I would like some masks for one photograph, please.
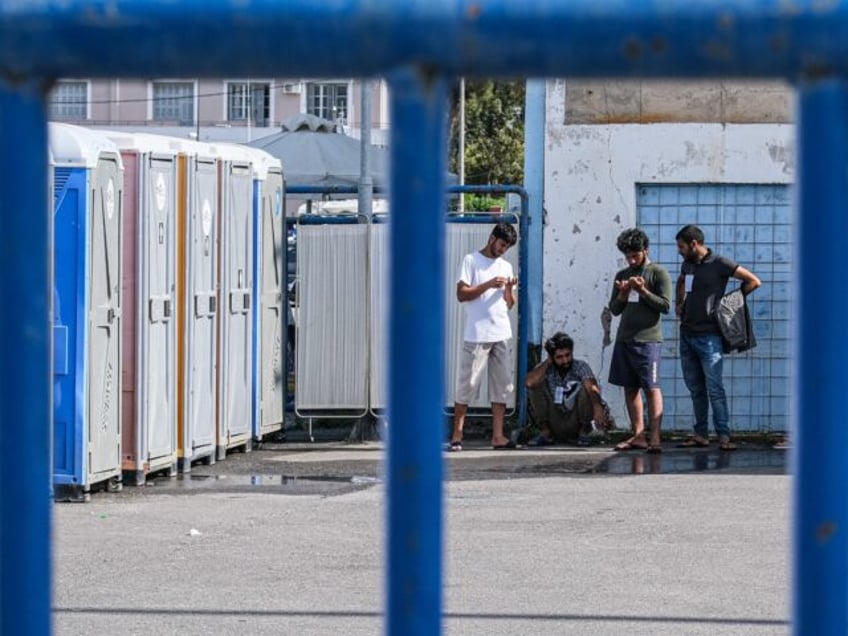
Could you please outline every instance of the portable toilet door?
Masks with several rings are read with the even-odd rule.
[[[137,485],[144,483],[148,474],[161,471],[174,476],[177,467],[176,408],[176,351],[175,314],[177,169],[176,156],[167,137],[141,134],[108,133],[120,150],[124,165],[125,225],[123,287],[127,310],[124,320],[124,353],[122,374],[124,378],[123,447],[123,469],[125,482]]]
[[[215,462],[216,453],[218,405],[217,394],[218,350],[217,346],[219,301],[218,294],[218,169],[215,150],[211,146],[197,142],[179,140],[178,171],[178,269],[177,277],[178,393],[178,469],[184,472],[190,471],[192,462],[200,460],[210,464]]]
[[[216,454],[218,459],[223,459],[230,448],[241,447],[248,452],[252,446],[252,422],[253,344],[252,340],[253,238],[253,197],[252,166],[248,151],[244,148],[231,144],[220,144],[215,147],[219,150],[220,198],[220,260],[221,308],[219,328],[219,379],[218,390],[220,410]]]
[[[75,126],[51,123],[49,129],[50,154],[53,162],[54,204],[54,392],[53,453],[55,496],[62,500],[87,501],[93,486],[102,484],[112,491],[121,487],[121,299],[121,250],[123,167],[118,149],[102,135]]]
[[[282,429],[284,417],[284,345],[283,314],[286,285],[286,274],[284,267],[285,232],[283,214],[283,175],[279,159],[259,149],[250,149],[254,155],[254,208],[255,229],[254,260],[255,264],[254,295],[257,301],[254,305],[254,366],[255,370],[253,436],[256,441],[261,441],[263,436]]]

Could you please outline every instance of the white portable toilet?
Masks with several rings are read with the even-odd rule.
[[[178,151],[177,280],[177,396],[178,468],[184,472],[189,472],[194,461],[214,463],[216,458],[218,403],[217,395],[219,303],[218,289],[219,183],[217,152],[213,145],[174,138],[171,145]]]
[[[114,491],[121,486],[121,326],[122,321],[121,256],[123,167],[119,150],[104,135],[75,126],[51,123],[49,127],[49,145],[54,193],[54,362],[53,479],[57,499],[86,501],[93,485],[102,483]]]
[[[219,160],[220,233],[219,252],[220,285],[218,403],[219,411],[216,454],[218,459],[223,459],[230,448],[242,447],[246,452],[252,449],[253,391],[253,305],[254,269],[253,170],[250,152],[242,146],[221,143],[215,146]]]
[[[124,252],[123,285],[125,305],[122,371],[123,381],[123,469],[125,482],[138,485],[145,482],[147,473],[164,471],[169,475],[175,474],[177,466],[176,393],[176,247],[177,157],[167,137],[147,134],[109,132],[109,137],[120,150],[124,165]]]
[[[254,287],[254,332],[253,439],[260,442],[264,436],[283,428],[284,414],[284,373],[285,341],[283,329],[286,285],[286,276],[283,251],[286,245],[283,211],[284,181],[280,160],[259,148],[245,147],[251,154],[254,182],[254,258],[255,264]]]

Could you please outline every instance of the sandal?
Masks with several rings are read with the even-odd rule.
[[[721,438],[719,444],[719,449],[723,451],[733,451],[737,450],[737,445],[728,438]]]
[[[700,448],[704,448],[709,446],[709,441],[702,438],[691,437],[676,445],[679,448],[691,448],[695,447]]]
[[[661,445],[649,445],[646,450],[646,453],[651,454],[660,454],[664,451]]]
[[[621,442],[614,447],[614,450],[618,451],[641,450],[647,450],[648,446],[647,444],[642,444],[634,443],[632,439]]]
[[[447,445],[445,450],[451,452],[458,452],[462,451],[462,441],[452,441]]]

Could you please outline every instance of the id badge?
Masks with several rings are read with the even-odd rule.
[[[628,303],[638,303],[640,299],[640,297],[638,291],[632,289],[629,291],[628,298]]]
[[[686,294],[692,292],[694,278],[694,274],[687,274],[684,278],[684,290]]]
[[[562,404],[564,397],[564,387],[558,386],[555,388],[554,401],[557,404]]]

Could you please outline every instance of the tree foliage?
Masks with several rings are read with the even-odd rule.
[[[519,81],[478,80],[466,82],[465,118],[465,183],[477,185],[496,184],[523,184],[525,82]],[[454,95],[451,122],[451,170],[458,173],[459,127],[459,88],[458,83]]]

